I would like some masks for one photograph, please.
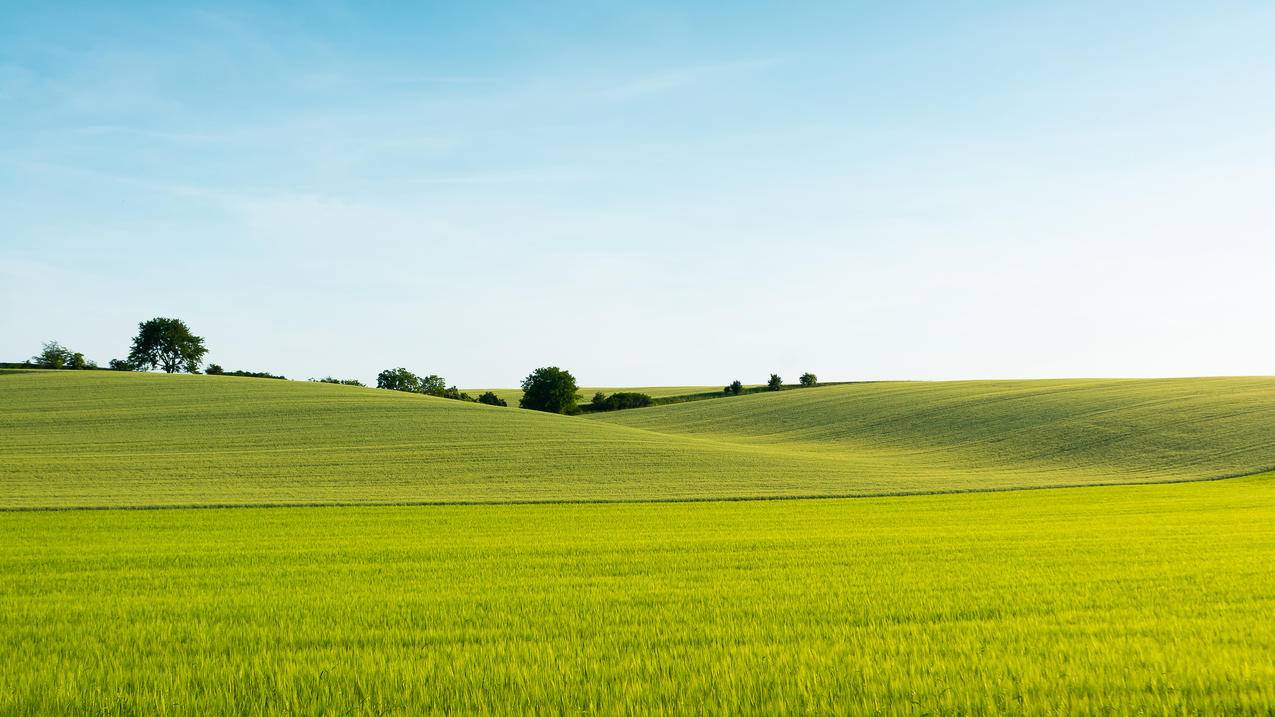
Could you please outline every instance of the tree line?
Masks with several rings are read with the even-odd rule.
[[[126,359],[111,359],[108,366],[111,370],[132,371],[162,370],[167,373],[198,373],[208,350],[202,337],[196,336],[181,319],[158,317],[140,322]],[[523,394],[519,402],[519,408],[571,415],[587,411],[615,411],[650,406],[657,402],[651,396],[638,392],[596,393],[588,404],[581,406],[579,389],[575,378],[570,372],[555,366],[537,368],[521,382]],[[376,388],[400,391],[503,407],[508,403],[490,390],[475,397],[448,383],[437,374],[419,375],[402,367],[383,370],[378,374]],[[99,368],[95,362],[55,341],[48,341],[26,364],[40,368],[84,370]],[[209,363],[204,372],[208,375],[221,375],[276,379],[285,379],[283,375],[239,370],[227,371],[219,364]],[[722,395],[737,396],[758,389],[746,389],[740,380],[734,380],[722,389]],[[363,387],[360,381],[328,376],[310,381]],[[779,374],[771,374],[764,390],[777,391],[786,388]],[[807,372],[798,379],[801,387],[816,386],[818,382],[815,374]]]

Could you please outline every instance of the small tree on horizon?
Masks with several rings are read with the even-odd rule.
[[[41,368],[56,369],[67,368],[74,354],[67,348],[56,341],[47,341],[42,346],[42,350],[31,359],[32,363]]]
[[[537,368],[522,381],[523,395],[519,403],[520,408],[563,414],[571,414],[579,411],[577,404],[579,397],[576,381],[572,374],[555,366]]]
[[[777,374],[771,373],[767,383],[768,390],[773,391],[782,390],[783,384],[781,377]]]
[[[724,393],[727,395],[735,395],[737,396],[741,394],[743,390],[743,386],[742,382],[738,380],[734,380],[723,389]]]
[[[802,374],[799,380],[800,385],[804,387],[812,387],[817,385],[817,376],[811,372],[807,372]]]
[[[128,363],[138,370],[159,368],[168,373],[186,372],[191,373],[197,372],[203,357],[207,352],[203,338],[194,335],[182,320],[170,318],[155,318],[141,323],[128,357]]]

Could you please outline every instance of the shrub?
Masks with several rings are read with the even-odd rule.
[[[772,373],[767,382],[767,389],[771,391],[777,391],[783,389],[783,383],[781,377],[777,374]]]
[[[535,370],[522,381],[523,396],[520,401],[520,407],[529,409],[556,413],[573,414],[579,411],[577,404],[579,397],[575,378],[569,372],[556,367],[544,367]]]
[[[310,379],[311,381],[316,382],[341,385],[357,386],[362,387],[365,385],[356,379],[340,379],[329,376],[317,379]]]
[[[286,380],[286,376],[273,374],[266,372],[256,372],[237,370],[235,371],[224,371],[221,375],[242,377],[263,378],[282,380]]]
[[[494,406],[507,407],[507,401],[499,397],[493,391],[487,391],[479,396],[477,400],[480,403]]]
[[[812,387],[817,385],[817,376],[809,371],[801,375],[799,379],[800,385],[804,387]]]
[[[440,393],[431,395],[436,395],[440,397],[454,400],[473,401],[476,400],[468,394],[459,390],[455,385],[442,390]]]
[[[743,384],[738,380],[734,380],[722,390],[727,395],[735,395],[737,396],[741,394],[743,390]]]
[[[108,365],[110,370],[121,371],[130,371],[134,370],[131,364],[129,364],[126,360],[120,359],[111,359]],[[219,373],[221,367],[217,367]]]
[[[594,411],[610,411],[644,407],[652,405],[653,401],[649,395],[635,392],[618,392],[606,397],[599,391],[591,402]]]
[[[210,363],[205,370],[206,375],[221,375],[224,373],[224,369],[219,365],[214,363]],[[112,365],[115,364],[113,360]]]

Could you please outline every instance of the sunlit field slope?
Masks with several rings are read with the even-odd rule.
[[[359,503],[663,500],[857,495],[1198,479],[1253,473],[1275,466],[1275,379],[1195,379],[1172,381],[1068,381],[871,384],[811,388],[642,409],[593,417],[566,417],[358,387],[245,378],[98,372],[16,372],[0,374],[0,507],[51,507]]]
[[[93,371],[16,371],[0,375],[0,507],[127,506],[559,500],[610,500],[720,497],[726,495],[790,495],[806,493],[830,476],[826,459],[791,457],[769,448],[743,449],[554,415],[376,389],[263,379]],[[837,491],[858,485],[851,475],[826,482]]]
[[[1188,484],[850,500],[669,504],[323,508],[10,513],[0,523],[0,714],[1015,714],[1272,714],[1275,697],[1275,479],[1268,477]]]
[[[1225,378],[928,382],[882,382],[800,389],[592,415],[587,420],[752,447],[767,446],[799,454],[842,457],[868,483],[897,475],[896,486],[920,487],[904,475],[931,481],[933,485],[969,485],[973,483],[1035,485],[1058,483],[1192,479],[1233,476],[1275,469],[1275,378]]]

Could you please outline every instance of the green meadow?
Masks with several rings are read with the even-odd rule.
[[[358,387],[245,378],[93,371],[0,371],[0,661],[0,714],[887,714],[1272,714],[1275,700],[1275,378],[845,383],[571,417]]]
[[[233,509],[9,513],[0,522],[0,713],[17,714],[780,714],[1270,714],[1275,704],[1275,483],[1271,476],[1202,483],[841,500],[657,504]]]
[[[368,388],[236,377],[96,371],[10,371],[0,375],[0,507],[23,508],[564,501],[667,500],[853,496],[1117,483],[1163,482],[1244,475],[1275,469],[1275,378],[1257,378],[848,384],[715,399],[588,416],[568,417]]]

